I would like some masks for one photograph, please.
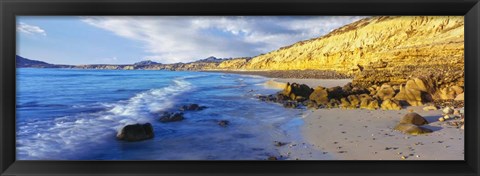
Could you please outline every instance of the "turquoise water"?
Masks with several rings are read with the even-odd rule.
[[[301,141],[298,136],[299,128],[303,121],[299,117],[302,112],[298,109],[286,109],[277,104],[261,102],[254,97],[259,94],[270,94],[279,90],[265,88],[262,83],[267,79],[260,77],[220,73],[135,70],[90,70],[17,68],[17,160],[262,160],[271,155],[279,155],[279,151],[273,145],[273,141]],[[137,142],[127,142],[115,140],[115,135],[125,124],[152,122],[155,135],[154,139]],[[176,110],[182,105],[193,103],[209,107],[205,110],[185,113],[185,120],[180,122],[160,123],[158,119],[162,111]],[[231,124],[225,128],[216,124],[217,120],[228,120]]]

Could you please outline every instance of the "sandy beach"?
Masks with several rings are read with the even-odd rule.
[[[349,110],[337,108],[333,109],[328,109],[306,110],[304,118],[304,124],[302,128],[302,134],[310,144],[309,146],[317,149],[330,156],[334,159],[343,160],[451,160],[464,160],[464,130],[451,126],[444,122],[439,122],[438,118],[442,116],[442,110],[424,111],[422,106],[412,106],[399,110],[369,110],[359,109]],[[433,133],[415,136],[406,134],[393,130],[394,127],[406,113],[414,111],[424,117],[430,124],[423,126],[432,130]],[[285,79],[272,79],[271,82],[283,83],[290,82],[295,82],[307,85],[313,87],[320,85],[325,87],[342,86],[351,80],[291,79]],[[302,159],[309,159],[305,155]]]

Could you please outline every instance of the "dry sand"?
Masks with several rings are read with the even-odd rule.
[[[422,106],[417,107],[410,107],[398,111],[372,110],[354,109],[356,110],[334,109],[329,109],[307,110],[302,129],[303,135],[312,147],[327,153],[335,159],[344,160],[403,160],[402,155],[407,160],[464,160],[464,130],[448,125],[444,122],[438,122],[437,120],[442,114],[441,110],[429,111],[424,111]],[[393,128],[408,111],[414,111],[426,118],[430,124],[423,126],[433,130],[433,133],[415,136],[404,134],[400,132],[392,130]],[[315,87],[319,85],[326,87],[339,86],[344,85],[351,80],[330,80],[308,79],[273,79],[270,84],[278,84],[278,82],[295,82],[305,84],[311,87]],[[314,158],[301,158],[304,159],[316,159]]]
[[[322,109],[316,110],[306,117],[302,131],[308,141],[317,147],[319,150],[334,153],[335,159],[346,160],[401,160],[403,155],[408,160],[464,160],[464,131],[455,127],[450,126],[443,122],[436,121],[442,114],[441,110],[431,111],[425,111],[420,107],[409,107],[406,109],[395,111],[373,110],[375,111],[357,109],[353,110],[335,109]],[[433,133],[415,136],[405,134],[392,130],[404,114],[408,113],[407,109],[411,109],[426,118],[429,124],[424,126],[434,131]]]

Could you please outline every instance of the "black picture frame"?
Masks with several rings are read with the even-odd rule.
[[[4,176],[23,175],[428,175],[459,175],[470,176],[479,175],[480,164],[479,139],[479,101],[478,86],[479,82],[480,36],[480,4],[478,0],[296,0],[206,0],[202,1],[188,0],[109,0],[102,1],[85,0],[0,0],[0,34],[1,42],[0,51],[1,55],[0,64],[1,71],[0,84],[0,175]],[[16,30],[15,19],[16,15],[460,15],[465,16],[465,91],[468,96],[465,100],[466,125],[465,130],[465,161],[460,161],[15,161],[15,56],[16,52],[15,35]]]

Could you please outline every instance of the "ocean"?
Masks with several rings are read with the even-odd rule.
[[[283,141],[291,143],[304,143],[300,130],[303,109],[287,109],[278,104],[259,101],[255,96],[275,93],[280,90],[267,88],[262,84],[268,79],[263,77],[222,73],[178,71],[134,70],[91,70],[57,69],[17,68],[16,117],[16,160],[264,160],[270,156],[280,156],[282,152],[273,141]],[[120,141],[114,137],[124,125],[150,122],[154,128],[155,138],[137,142]],[[159,118],[163,111],[174,111],[183,105],[194,103],[209,107],[203,110],[185,112],[185,119],[179,122],[161,123]],[[226,127],[221,127],[216,123],[220,120],[227,120],[231,123]]]

